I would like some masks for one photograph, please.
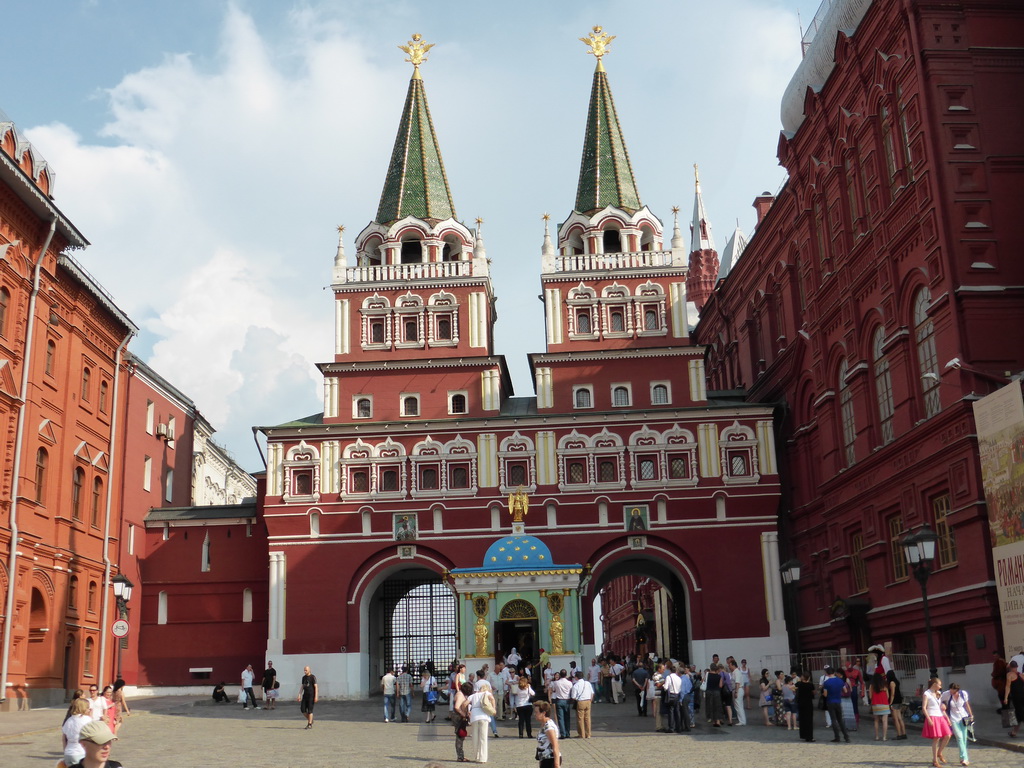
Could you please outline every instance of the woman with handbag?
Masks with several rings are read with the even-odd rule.
[[[424,668],[421,679],[421,688],[423,696],[421,711],[425,713],[425,723],[432,723],[436,717],[436,704],[438,695],[437,688],[437,682],[428,669]]]
[[[469,714],[470,723],[469,728],[475,760],[480,763],[488,763],[488,736],[492,718],[496,712],[496,708],[490,686],[487,681],[482,680],[478,683],[479,689],[468,698]]]
[[[524,738],[524,728],[527,738],[532,739],[532,701],[536,694],[534,690],[530,685],[530,679],[525,675],[520,676],[516,685],[512,692],[512,705],[515,709],[518,722],[519,738]]]
[[[967,691],[961,689],[957,683],[951,683],[948,690],[942,694],[941,700],[946,706],[947,712],[959,749],[960,765],[969,766],[968,746],[968,728],[973,724],[973,712],[970,705]]]
[[[767,727],[771,725],[769,714],[769,710],[773,704],[773,696],[770,682],[768,678],[768,670],[763,668],[759,683],[760,694],[758,703],[763,716],[764,725]]]
[[[539,768],[556,768],[561,765],[561,757],[558,736],[558,726],[550,716],[550,706],[548,702],[538,701],[533,704],[535,716],[540,726],[539,732],[537,737],[538,745],[535,757],[539,762]]]
[[[464,753],[464,741],[468,734],[470,711],[468,698],[473,692],[473,685],[467,682],[463,682],[452,698],[452,721],[455,732],[455,749],[458,762],[467,762]]]

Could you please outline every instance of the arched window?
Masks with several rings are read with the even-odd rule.
[[[5,288],[0,288],[0,336],[6,336],[7,332],[6,325],[11,296],[10,292]]]
[[[575,408],[588,408],[592,407],[592,396],[589,388],[578,388],[575,393]]]
[[[939,385],[939,375],[933,322],[927,312],[931,302],[930,293],[927,288],[923,288],[917,293],[914,304],[914,323],[922,394],[924,401],[926,418],[935,415],[940,410]]]
[[[606,229],[603,233],[603,249],[605,253],[618,253],[622,252],[621,236],[619,230],[615,229]]]
[[[889,364],[883,350],[884,340],[884,330],[880,325],[874,333],[872,345],[877,404],[882,444],[887,444],[894,439],[893,419],[894,409],[892,386]]]
[[[403,416],[415,416],[419,415],[418,398],[414,396],[408,396],[403,399]]]
[[[620,310],[615,310],[610,313],[610,330],[613,332],[624,332],[625,330],[624,313]]]
[[[72,519],[77,520],[81,520],[81,507],[85,473],[81,467],[76,467],[73,474],[72,499]]]
[[[425,467],[421,469],[420,480],[420,488],[427,490],[434,490],[438,488],[438,472],[436,467]]]
[[[669,404],[668,391],[668,386],[659,383],[652,388],[652,404]]]
[[[87,597],[87,608],[88,612],[94,613],[96,610],[97,584],[94,580],[89,582]]]
[[[406,319],[403,324],[404,328],[404,340],[408,342],[413,342],[418,341],[418,324],[417,320],[413,318],[414,319]]]
[[[454,394],[451,399],[451,412],[454,414],[462,414],[466,413],[466,396],[462,394]]]
[[[404,241],[401,246],[401,264],[419,263],[423,263],[423,251],[422,244],[420,240],[413,239]]]
[[[372,404],[370,398],[361,398],[357,400],[357,416],[360,418],[370,418],[372,415]]]
[[[174,473],[173,469],[166,469],[164,496],[166,502],[173,502],[173,493]]]
[[[386,469],[381,472],[381,480],[380,489],[383,491],[399,491],[398,471],[394,469]]]
[[[35,501],[40,504],[45,504],[46,498],[46,488],[48,464],[48,454],[45,448],[38,448],[36,459],[35,480],[36,486]]]
[[[209,572],[211,569],[211,543],[210,532],[207,531],[202,545],[201,562],[201,572]]]
[[[437,320],[437,336],[438,340],[452,340],[452,329],[451,320],[446,317],[442,317]]]
[[[103,506],[102,502],[103,486],[102,478],[96,477],[93,482],[91,506],[90,523],[92,527],[98,527]]]
[[[160,591],[158,594],[158,624],[165,625],[168,623],[168,595],[167,591]]]
[[[243,595],[242,618],[243,623],[249,623],[253,621],[253,594],[251,588],[245,588],[243,591]]]
[[[56,345],[54,341],[48,339],[46,348],[45,367],[45,374],[49,376],[54,376],[54,371],[56,351]]]
[[[81,401],[89,401],[89,396],[91,372],[89,368],[85,367],[82,372],[81,387]]]
[[[95,642],[93,638],[89,636],[84,643],[83,660],[83,672],[85,676],[92,676],[93,672],[94,650]]]
[[[370,324],[370,329],[371,343],[380,344],[385,343],[385,330],[383,321],[375,321]]]
[[[351,489],[353,493],[365,493],[369,492],[369,487],[368,472],[365,470],[353,470],[351,477]]]
[[[99,391],[99,395],[98,408],[101,413],[107,413],[107,403],[109,386],[106,381],[101,381]]]
[[[644,312],[644,326],[645,330],[659,330],[660,326],[658,319],[658,315],[656,310],[652,308],[647,308]]]
[[[71,610],[77,610],[77,605],[78,577],[73,575],[69,579],[68,598],[67,607]]]
[[[840,364],[838,372],[838,386],[843,443],[845,456],[845,466],[851,466],[855,461],[855,444],[856,432],[852,394],[847,381],[848,365],[844,359]]]
[[[624,386],[615,386],[612,391],[612,396],[613,406],[630,406],[630,393],[628,388]]]
[[[591,327],[590,314],[586,311],[579,311],[576,316],[577,333],[582,334],[589,334],[592,332]]]
[[[527,469],[525,464],[519,463],[509,464],[508,473],[508,485],[511,487],[518,487],[527,485]]]
[[[464,489],[469,487],[468,474],[468,469],[463,466],[456,466],[451,468],[450,475],[449,487],[455,489]]]

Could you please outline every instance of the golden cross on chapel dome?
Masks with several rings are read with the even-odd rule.
[[[419,68],[420,64],[428,60],[426,53],[436,44],[430,44],[422,42],[422,35],[418,33],[414,33],[410,41],[405,45],[396,46],[409,56],[404,60],[414,65],[414,79],[420,79]]]
[[[589,36],[585,38],[579,38],[579,40],[588,46],[588,53],[596,57],[598,62],[597,67],[598,71],[603,71],[602,57],[608,52],[608,47],[612,41],[616,36],[603,33],[603,27],[596,25]]]

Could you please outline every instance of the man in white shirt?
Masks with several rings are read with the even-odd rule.
[[[250,709],[249,704],[251,701],[253,709],[259,709],[255,700],[253,689],[255,674],[251,664],[250,664],[241,672],[241,685],[245,694],[245,710]]]
[[[576,703],[577,711],[577,726],[579,738],[591,738],[591,710],[594,697],[594,688],[591,682],[584,679],[583,672],[577,672],[577,679],[570,691],[570,699]]]
[[[393,669],[388,669],[386,673],[381,680],[381,686],[384,702],[384,719],[386,723],[394,721],[397,680]]]
[[[743,682],[744,699],[750,699],[750,691],[751,677],[746,658],[742,659],[740,665],[740,670],[742,674]],[[746,700],[744,705],[746,707]]]
[[[617,659],[611,667],[612,676],[611,681],[611,700],[614,705],[620,703],[620,698],[624,701],[622,682],[622,678],[625,668]]]
[[[510,697],[512,689],[514,670],[511,666],[502,664],[501,667],[500,676],[502,683],[501,688],[497,689],[501,694],[505,703],[506,701],[505,712],[505,719],[511,719],[514,715],[514,709],[512,705]]]
[[[558,677],[553,680],[551,686],[551,699],[556,708],[557,722],[559,729],[559,739],[570,739],[569,715],[572,684],[567,677],[567,673],[564,669],[559,672]]]
[[[745,699],[742,672],[739,668],[734,659],[729,661],[729,672],[732,683],[733,697],[733,708],[735,712],[739,726],[746,726]]]
[[[105,698],[101,696],[98,687],[94,685],[89,687],[89,694],[90,714],[93,720],[102,720],[106,712],[107,705]]]
[[[596,658],[593,658],[591,664],[587,670],[587,676],[588,682],[590,682],[595,691],[594,702],[596,703],[599,698],[597,692],[599,689],[601,677],[601,668]]]
[[[668,730],[679,734],[684,730],[683,725],[686,721],[681,717],[682,697],[682,680],[672,664],[665,668],[669,671],[664,677],[663,688],[665,692],[665,700],[668,710]]]

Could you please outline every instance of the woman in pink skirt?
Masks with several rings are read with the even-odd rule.
[[[941,700],[941,681],[938,677],[929,679],[929,685],[923,696],[923,708],[925,723],[922,733],[922,737],[932,739],[933,763],[934,768],[940,768],[946,761],[942,753],[952,734],[951,728],[945,713],[945,706]]]

